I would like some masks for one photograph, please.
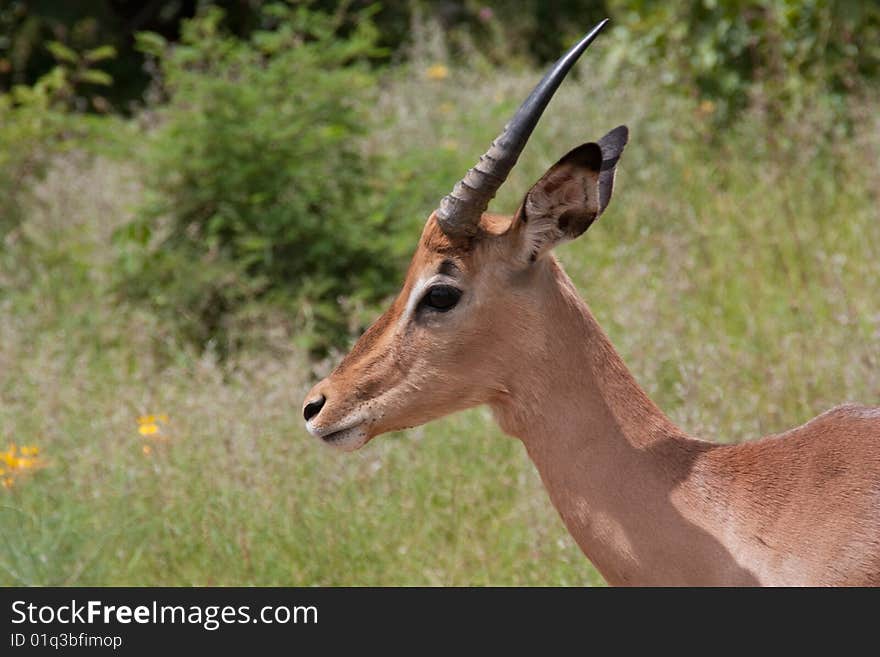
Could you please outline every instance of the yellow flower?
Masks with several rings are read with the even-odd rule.
[[[167,426],[169,422],[169,418],[167,414],[161,413],[159,414],[146,414],[137,418],[138,432],[141,437],[151,442],[142,445],[141,449],[144,456],[148,457],[152,456],[158,444],[170,441],[171,437],[167,431]]]
[[[449,70],[444,64],[436,64],[427,68],[426,73],[426,77],[431,80],[442,80],[447,78],[449,74]]]
[[[10,443],[10,444],[6,452],[0,453],[0,459],[8,465],[11,469],[15,467],[16,456],[15,455],[17,449],[15,443]]]
[[[4,452],[0,452],[0,461],[5,467],[0,468],[0,482],[4,488],[9,489],[13,486],[17,477],[26,473],[26,471],[38,468],[43,467],[43,462],[38,458],[39,448],[32,446],[25,446],[19,447],[13,443],[10,443],[8,449]]]
[[[153,423],[148,424],[141,424],[138,429],[139,433],[144,436],[147,436],[155,434],[159,432],[159,428],[157,424]]]
[[[169,418],[167,414],[146,414],[137,418],[138,432],[143,436],[153,436],[164,431],[164,425],[168,424]]]

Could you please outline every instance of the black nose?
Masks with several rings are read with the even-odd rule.
[[[318,414],[323,407],[326,401],[326,397],[322,395],[318,398],[309,402],[305,405],[303,413],[304,417],[307,422]]]

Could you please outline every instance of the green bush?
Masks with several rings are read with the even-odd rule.
[[[24,196],[28,181],[41,174],[47,163],[52,144],[63,131],[63,116],[53,110],[50,104],[51,92],[58,83],[58,74],[44,77],[32,87],[19,86],[11,94],[0,94],[0,241],[22,221]]]
[[[749,105],[761,105],[774,117],[799,114],[821,93],[839,110],[845,103],[847,95],[864,87],[867,81],[876,81],[880,70],[880,8],[877,4],[848,0],[692,0],[670,3],[653,0],[612,0],[609,4],[614,15],[620,17],[618,34],[626,36],[623,42],[627,61],[664,61],[664,75],[668,83],[711,102],[706,105],[721,120],[731,119]]]
[[[383,163],[364,152],[362,137],[370,123],[377,78],[366,63],[375,52],[375,32],[366,13],[360,15],[357,28],[340,37],[337,16],[274,3],[263,10],[260,29],[241,39],[225,30],[222,11],[214,8],[184,24],[180,43],[172,46],[153,33],[140,35],[141,48],[155,58],[165,101],[157,110],[158,125],[146,148],[148,202],[137,222],[120,233],[125,275],[124,289],[130,297],[145,299],[197,342],[224,349],[230,346],[230,325],[254,301],[280,302],[290,310],[294,328],[307,348],[319,352],[350,334],[351,309],[374,303],[396,289],[408,245],[395,238],[400,214],[388,214],[375,173]]]
[[[54,156],[60,152],[73,148],[92,151],[113,132],[103,128],[112,121],[102,122],[94,116],[86,116],[77,110],[90,100],[82,86],[110,85],[113,79],[96,65],[114,56],[113,48],[103,47],[80,54],[56,42],[49,42],[47,48],[57,60],[56,66],[31,85],[14,85],[8,93],[0,93],[0,241],[22,221],[26,201],[33,182],[40,179]]]

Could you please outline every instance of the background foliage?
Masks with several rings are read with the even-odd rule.
[[[495,206],[510,212],[531,183],[568,148],[625,121],[632,130],[613,204],[598,225],[558,254],[629,365],[657,402],[688,431],[713,440],[741,440],[788,428],[842,401],[880,403],[880,125],[877,118],[877,6],[837,1],[525,2],[362,3],[108,2],[9,2],[0,9],[0,456],[41,450],[34,467],[14,474],[0,492],[0,584],[599,584],[564,530],[519,444],[502,436],[481,409],[378,441],[347,459],[320,449],[302,432],[301,398],[396,290],[425,217],[492,139],[540,74],[539,67],[604,14],[615,22],[556,96]]]
[[[359,146],[367,125],[378,78],[362,61],[375,51],[375,30],[363,12],[357,29],[344,38],[336,36],[338,21],[329,15],[270,4],[261,19],[265,29],[254,30],[243,40],[224,29],[224,13],[216,8],[184,24],[179,43],[171,45],[154,33],[141,34],[142,49],[156,59],[164,102],[155,117],[160,127],[152,133],[146,156],[150,202],[126,233],[146,249],[128,251],[126,294],[150,299],[170,318],[185,317],[187,333],[199,343],[211,341],[225,349],[228,331],[224,321],[250,299],[270,297],[287,308],[312,350],[343,342],[350,330],[345,309],[360,303],[374,303],[394,291],[407,246],[396,238],[402,217],[385,211],[379,197],[375,171],[382,159],[364,154]],[[344,296],[349,306],[339,307]]]
[[[721,130],[749,107],[767,113],[773,123],[818,103],[829,104],[833,121],[816,127],[833,139],[853,121],[847,104],[876,80],[880,63],[880,9],[876,4],[833,0],[693,0],[681,3],[629,0],[508,3],[504,2],[304,3],[153,1],[145,4],[104,1],[84,7],[46,2],[10,2],[0,10],[0,84],[4,122],[0,132],[4,232],[17,223],[26,180],[40,175],[52,152],[76,142],[94,150],[96,142],[85,115],[137,114],[145,144],[138,150],[148,189],[137,220],[119,233],[120,271],[117,292],[158,309],[187,341],[228,353],[269,306],[276,309],[300,345],[319,355],[361,330],[378,303],[394,290],[410,246],[398,237],[431,210],[430,201],[411,189],[410,176],[428,174],[421,187],[434,194],[455,179],[461,164],[450,147],[427,155],[421,144],[404,144],[394,151],[369,146],[369,135],[382,129],[382,118],[372,112],[381,80],[435,60],[435,71],[447,76],[450,67],[486,71],[524,67],[551,59],[596,19],[609,14],[614,21],[603,64],[611,70],[659,65],[661,83],[689,100]]]

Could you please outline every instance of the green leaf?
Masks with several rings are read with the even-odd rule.
[[[94,69],[80,72],[77,76],[77,81],[105,86],[109,86],[113,84],[113,79],[110,75],[103,71]]]
[[[115,58],[117,54],[116,48],[111,45],[104,45],[88,51],[84,55],[84,59],[89,62],[93,63],[109,59]]]
[[[58,41],[51,41],[46,44],[46,47],[56,60],[74,64],[78,63],[79,57],[75,51]]]
[[[162,55],[167,46],[167,42],[165,38],[154,32],[145,31],[136,33],[135,37],[137,50],[146,54],[158,57]]]

